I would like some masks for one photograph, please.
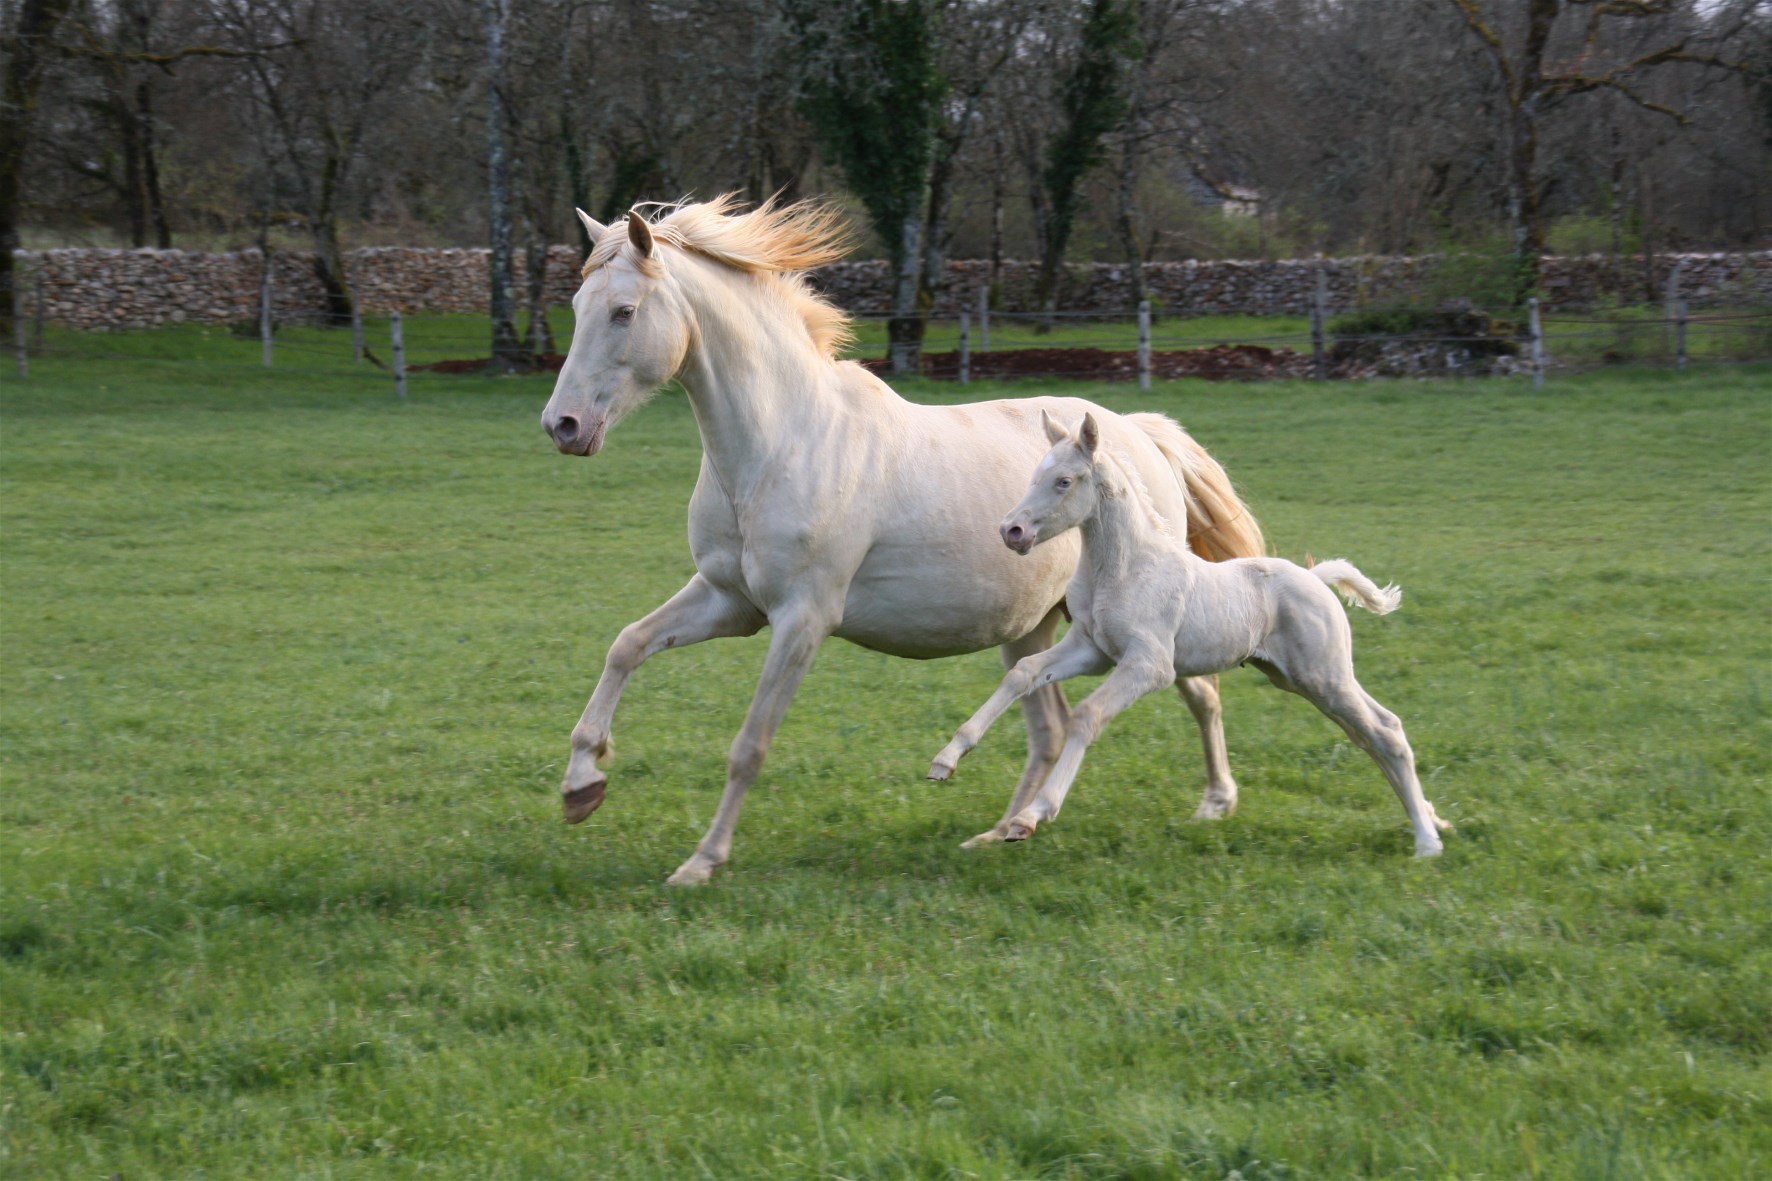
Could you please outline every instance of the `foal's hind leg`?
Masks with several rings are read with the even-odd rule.
[[[1218,675],[1179,679],[1176,683],[1177,689],[1199,727],[1206,766],[1207,784],[1200,804],[1194,815],[1196,819],[1220,818],[1232,814],[1237,807],[1238,787],[1230,771],[1223,727]]]
[[[1439,833],[1452,827],[1438,818],[1431,804],[1425,799],[1418,780],[1412,750],[1399,719],[1362,689],[1353,675],[1351,664],[1345,670],[1318,676],[1274,677],[1275,682],[1304,696],[1339,725],[1380,766],[1407,813],[1413,827],[1416,857],[1438,856],[1443,848]]]

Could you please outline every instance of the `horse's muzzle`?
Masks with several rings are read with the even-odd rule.
[[[596,454],[601,448],[607,428],[607,415],[598,414],[586,422],[573,415],[563,415],[551,421],[544,417],[543,425],[560,452],[571,455],[588,456]]]
[[[1036,532],[1030,527],[1025,527],[1018,523],[1005,522],[1000,528],[1001,535],[1006,546],[1015,552],[1024,556],[1030,552],[1036,542]]]

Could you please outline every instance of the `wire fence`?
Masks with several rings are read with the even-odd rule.
[[[1301,315],[1162,317],[1148,305],[1135,312],[1010,312],[985,307],[923,318],[921,344],[907,371],[929,379],[959,381],[1067,378],[1151,383],[1182,378],[1241,380],[1513,375],[1543,383],[1548,376],[1608,365],[1716,365],[1772,360],[1772,307],[1692,307],[1683,299],[1664,306],[1567,313],[1542,310],[1426,312],[1419,308],[1361,309],[1332,316],[1320,305]],[[495,371],[485,320],[463,315],[360,314],[349,327],[274,323],[263,308],[256,322],[169,325],[128,331],[85,332],[46,323],[41,317],[15,317],[13,347],[16,376],[28,379],[32,361],[125,360],[196,366],[217,372],[263,370],[377,382],[404,398],[409,382]],[[881,374],[893,373],[887,312],[871,309],[855,314],[858,344],[850,354]],[[546,334],[532,337],[539,369],[558,369],[573,329],[569,309],[554,308]]]

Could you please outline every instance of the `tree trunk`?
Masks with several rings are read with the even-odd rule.
[[[327,155],[323,163],[317,203],[310,216],[310,230],[315,246],[314,270],[326,298],[326,324],[337,327],[351,325],[354,298],[349,285],[349,278],[337,232],[337,201],[340,178],[349,147],[329,140]]]
[[[14,255],[20,244],[18,220],[21,200],[22,171],[30,140],[30,125],[47,60],[49,40],[72,0],[24,0],[15,17],[14,32],[3,40],[8,66],[0,83],[0,108],[7,112],[0,120],[0,340],[12,341],[16,302]]]
[[[1138,156],[1134,144],[1129,141],[1122,145],[1121,167],[1119,171],[1117,224],[1128,269],[1129,283],[1128,288],[1130,309],[1135,310],[1148,299],[1144,273],[1144,256],[1139,239],[1137,221],[1136,187],[1138,179]]]
[[[506,79],[504,36],[509,12],[509,0],[482,0],[487,29],[489,220],[490,224],[489,301],[493,366],[509,372],[528,371],[534,361],[518,336],[515,323],[515,293],[511,188],[514,171],[506,140],[508,114],[504,94]]]
[[[557,352],[547,314],[548,306],[546,298],[548,255],[548,241],[532,211],[525,219],[526,241],[525,245],[527,325],[524,338],[528,348],[537,357]]]
[[[144,80],[137,84],[135,122],[140,139],[140,152],[143,199],[158,250],[172,249],[172,239],[160,183],[155,142],[155,122],[152,112],[150,85]]]
[[[894,375],[914,374],[918,371],[925,324],[918,307],[924,226],[922,198],[907,206],[913,211],[904,217],[900,229],[899,248],[896,252],[896,270],[892,316],[888,323],[890,369]]]

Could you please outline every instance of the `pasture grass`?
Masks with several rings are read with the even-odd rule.
[[[1346,556],[1407,592],[1396,616],[1352,615],[1363,680],[1407,722],[1430,799],[1460,827],[1437,862],[1412,861],[1405,817],[1375,769],[1314,711],[1247,672],[1225,678],[1226,719],[1243,809],[1224,823],[1190,823],[1200,768],[1191,723],[1173,698],[1141,702],[1097,743],[1062,818],[1023,846],[964,852],[958,842],[996,821],[1018,766],[1021,740],[1008,719],[946,786],[921,780],[929,759],[999,678],[994,654],[919,665],[830,644],[801,693],[746,810],[732,865],[701,891],[662,886],[709,818],[766,638],[708,644],[659,656],[636,675],[618,717],[609,803],[581,828],[558,824],[556,794],[569,732],[617,630],[674,591],[691,571],[681,524],[700,449],[687,405],[666,395],[623,425],[595,461],[555,456],[537,427],[547,379],[418,379],[406,405],[365,377],[188,363],[47,357],[0,393],[3,508],[0,1165],[16,1178],[790,1177],[935,1178],[1745,1178],[1772,1160],[1768,596],[1772,411],[1767,369],[1588,374],[1534,393],[1522,382],[1012,387],[1086,392],[1114,408],[1171,411],[1227,463],[1285,555]],[[911,397],[955,400],[954,386],[911,385]]]

